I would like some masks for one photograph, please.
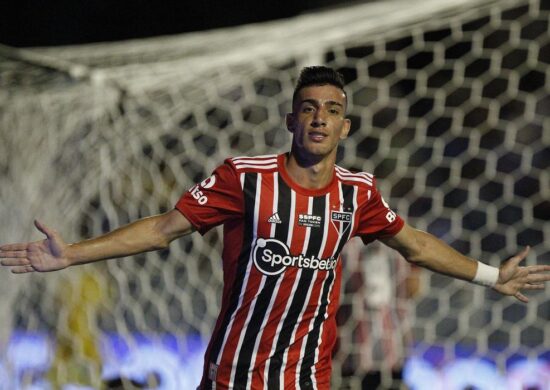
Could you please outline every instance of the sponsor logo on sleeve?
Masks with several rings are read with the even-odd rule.
[[[391,223],[394,222],[397,217],[395,212],[391,210],[389,205],[382,196],[381,199],[384,206],[388,209],[388,211],[386,215],[386,219]]]
[[[199,204],[202,205],[206,204],[208,202],[208,198],[203,192],[204,189],[208,189],[214,186],[216,182],[216,177],[217,176],[213,175],[208,178],[204,180],[200,183],[191,188],[189,191],[194,199],[196,199]]]

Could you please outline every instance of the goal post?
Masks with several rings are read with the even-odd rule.
[[[289,111],[294,81],[303,65],[325,64],[341,71],[346,79],[352,130],[339,151],[339,165],[374,173],[387,202],[412,225],[430,232],[464,253],[495,266],[527,244],[532,247],[526,263],[550,264],[548,218],[550,142],[550,63],[549,4],[543,0],[511,0],[409,1],[393,0],[347,6],[285,20],[205,32],[116,43],[29,49],[0,48],[0,240],[4,243],[38,238],[31,221],[36,218],[58,229],[69,242],[96,235],[136,219],[171,209],[181,194],[206,176],[227,157],[270,153],[287,150],[290,139],[282,117]],[[0,373],[16,370],[13,333],[42,332],[49,337],[51,358],[36,369],[49,371],[48,380],[57,385],[76,383],[98,387],[107,353],[119,336],[132,348],[144,334],[166,346],[180,360],[197,339],[208,340],[218,313],[222,286],[220,228],[202,237],[193,234],[174,243],[169,250],[75,268],[57,273],[14,276],[0,271],[0,341],[5,347],[0,355]],[[513,363],[520,359],[550,361],[548,326],[550,304],[544,292],[532,292],[529,304],[519,304],[488,289],[422,271],[419,295],[398,304],[408,309],[407,325],[416,348],[407,353],[429,361],[439,379],[445,377],[444,363],[464,357],[480,357],[490,361],[504,379]],[[358,357],[353,337],[360,315],[351,313],[340,323],[342,337],[334,354],[333,381],[335,388],[358,388],[367,368],[349,363]],[[356,296],[343,291],[342,304],[349,308],[362,307]],[[113,353],[109,359],[124,359],[129,355]],[[344,284],[353,276],[346,270]]]

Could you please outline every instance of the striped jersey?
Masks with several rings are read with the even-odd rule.
[[[211,176],[193,187],[181,197],[176,206],[201,234],[222,223],[224,227],[224,244],[222,257],[224,276],[224,285],[221,310],[205,355],[205,367],[200,389],[330,389],[331,354],[336,338],[335,316],[339,300],[342,264],[340,254],[346,242],[355,235],[361,237],[365,243],[395,235],[403,227],[404,221],[391,210],[376,189],[374,176],[367,173],[353,173],[338,166],[334,168],[332,180],[325,188],[312,190],[303,187],[292,180],[285,168],[287,154],[253,157],[239,157],[226,160]]]

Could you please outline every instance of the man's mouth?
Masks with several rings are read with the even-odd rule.
[[[324,133],[317,131],[310,131],[308,134],[309,137],[312,141],[317,142],[322,142],[328,135]]]

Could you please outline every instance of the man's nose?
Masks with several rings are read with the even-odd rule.
[[[315,127],[322,127],[326,126],[326,121],[325,112],[324,114],[323,110],[317,110],[315,113],[315,114],[312,121],[312,126]]]

